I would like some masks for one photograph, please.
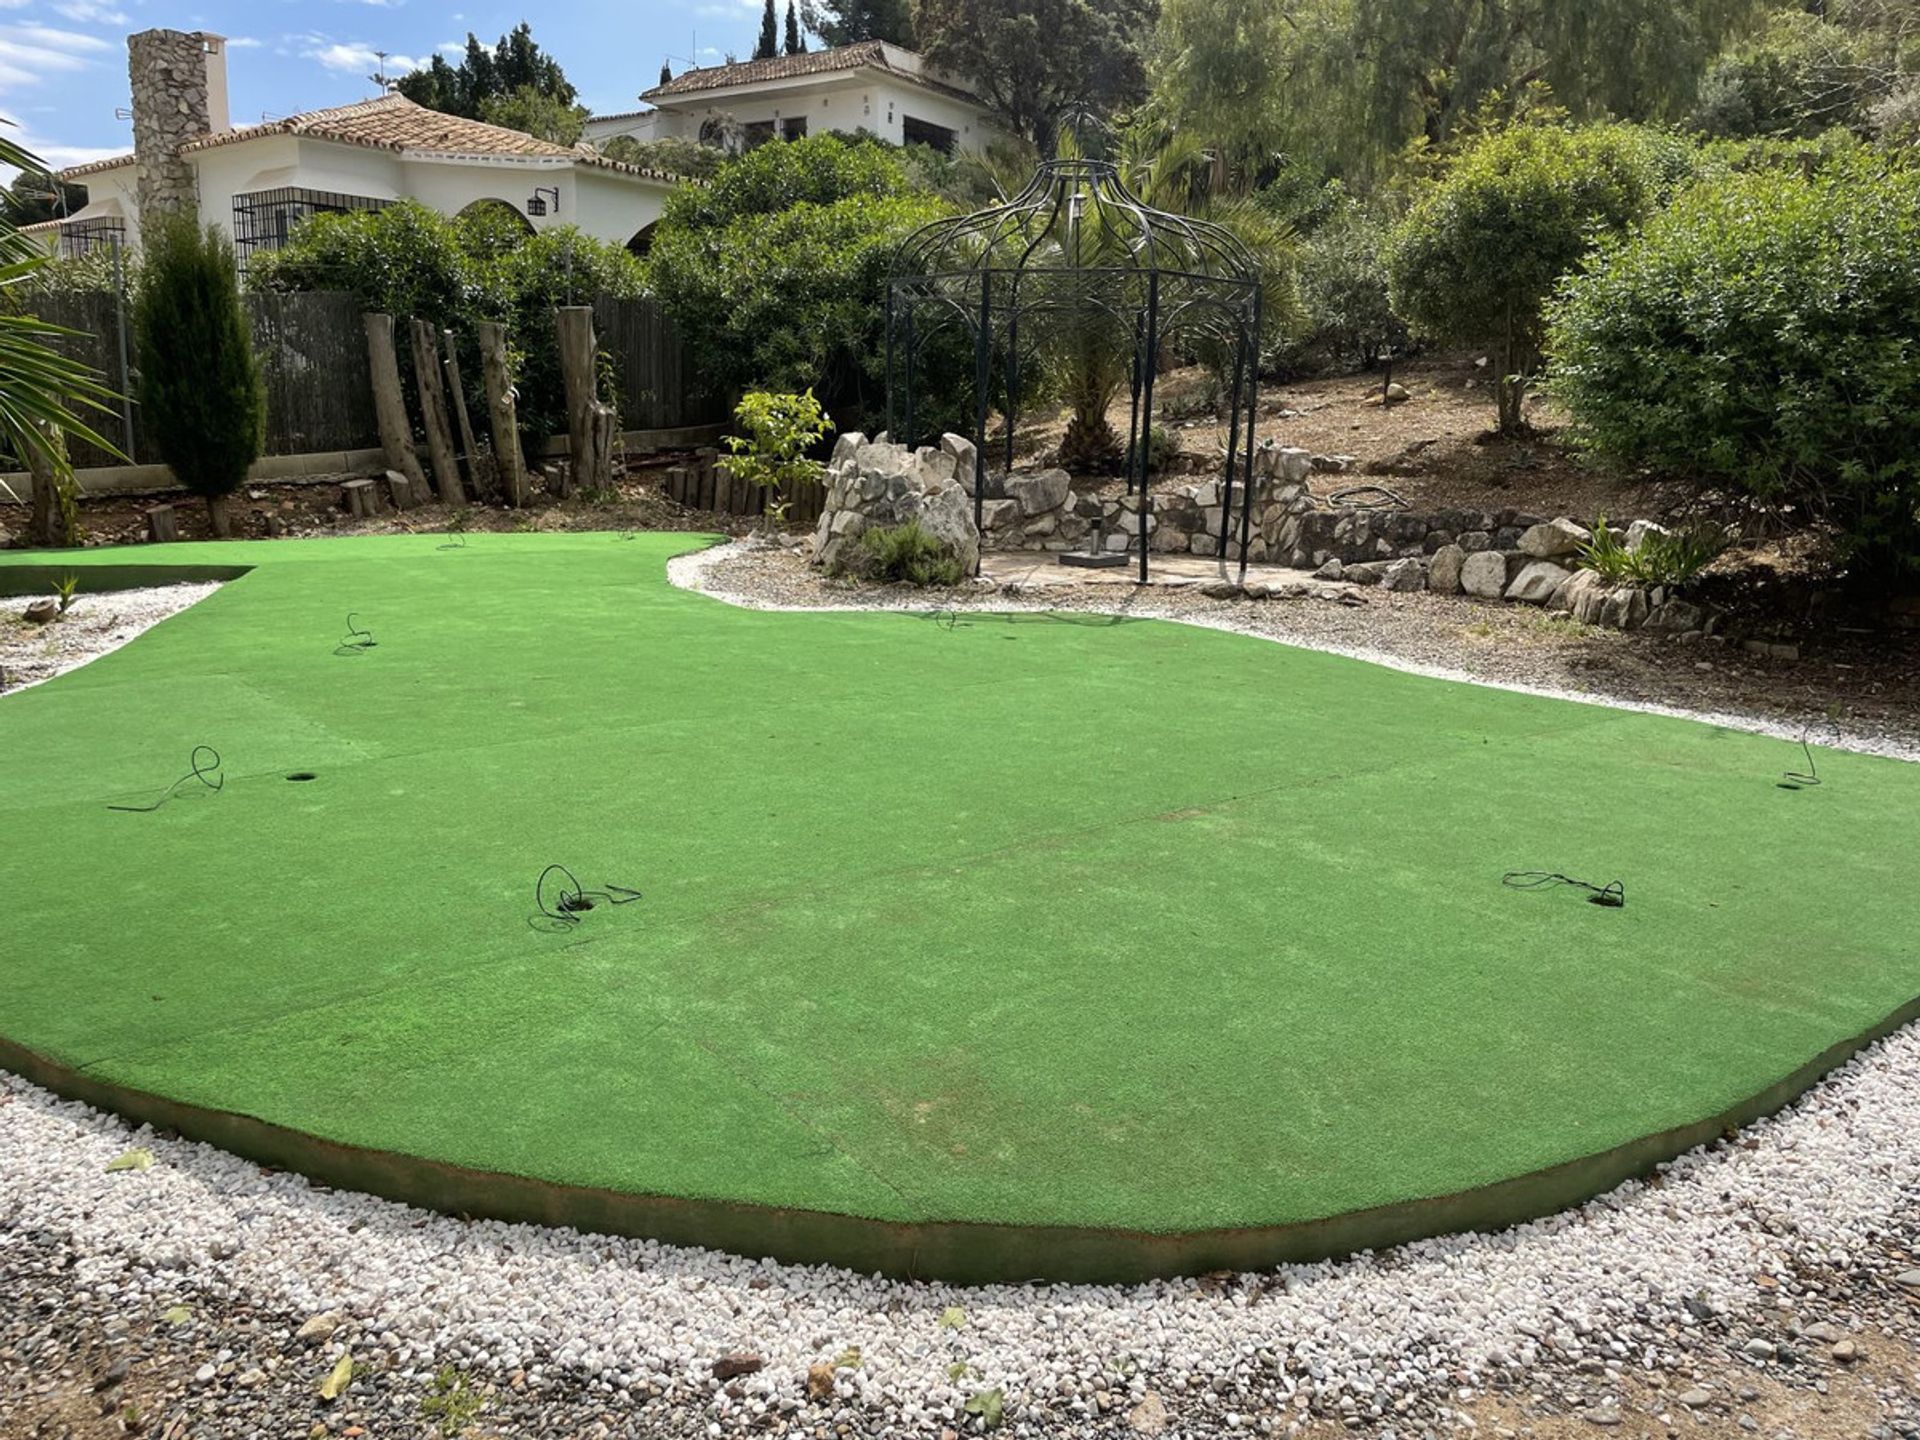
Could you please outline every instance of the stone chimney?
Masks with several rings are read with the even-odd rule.
[[[198,213],[197,174],[180,152],[187,143],[229,129],[224,37],[152,28],[129,37],[129,64],[136,162],[138,166],[138,204],[142,225],[170,212]]]

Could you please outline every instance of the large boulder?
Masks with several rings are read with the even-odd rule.
[[[857,435],[841,437],[827,471],[827,501],[814,536],[814,563],[832,572],[862,573],[865,552],[859,540],[868,529],[896,527],[916,520],[969,575],[978,573],[981,538],[974,522],[972,499],[955,479],[955,457],[951,451],[927,449],[917,453],[885,441],[870,441]]]
[[[1504,593],[1508,600],[1544,606],[1549,602],[1562,584],[1569,579],[1569,572],[1551,561],[1535,560],[1525,565]]]
[[[1439,594],[1453,595],[1460,593],[1462,571],[1468,556],[1466,551],[1457,544],[1448,543],[1438,548],[1431,557],[1428,581],[1430,589]]]
[[[1460,576],[1461,586],[1467,594],[1481,598],[1498,599],[1504,594],[1507,584],[1507,564],[1505,556],[1498,551],[1486,550],[1468,555],[1461,568]]]
[[[1563,517],[1528,527],[1519,537],[1518,548],[1527,555],[1536,559],[1552,559],[1573,555],[1592,540],[1591,532],[1570,519]]]
[[[1056,510],[1068,501],[1072,479],[1065,469],[1051,469],[1032,474],[1009,475],[1004,483],[1007,496],[1018,501],[1025,516],[1032,517]]]

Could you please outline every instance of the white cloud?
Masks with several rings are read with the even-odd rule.
[[[52,77],[89,68],[101,53],[111,51],[116,47],[96,37],[33,23],[0,26],[0,87],[26,87],[40,84]]]
[[[28,128],[18,128],[8,125],[5,129],[6,136],[40,158],[52,171],[120,155],[131,151],[131,142],[115,147],[92,147],[65,145],[43,136]],[[17,172],[0,166],[0,185],[8,184]]]
[[[71,21],[110,25],[127,25],[130,21],[128,14],[114,5],[101,3],[97,0],[61,0],[53,6],[55,11]]]
[[[357,42],[314,43],[304,53],[327,69],[367,76],[384,64],[386,75],[397,76],[421,68],[424,62],[402,54],[388,53],[383,61],[372,46]]]
[[[255,49],[263,47],[264,42],[257,38],[242,36],[240,37],[230,37],[225,41],[228,49]]]

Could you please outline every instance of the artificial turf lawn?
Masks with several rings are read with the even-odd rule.
[[[0,1035],[87,1075],[353,1144],[580,1186],[912,1221],[961,1220],[1158,1232],[1288,1224],[1482,1186],[1720,1114],[1920,996],[1920,904],[1913,839],[1920,766],[1823,750],[1820,789],[1778,789],[1799,748],[1701,724],[1468,686],[1187,626],[1090,618],[749,613],[669,586],[664,563],[697,537],[593,534],[186,545],[20,558],[82,573],[99,564],[221,563],[257,568],[113,655],[0,703],[9,916],[0,947]],[[645,895],[557,934],[530,928],[535,876],[550,862]],[[1626,909],[1502,888],[1503,871],[1540,869],[1626,884]],[[224,790],[189,785],[153,814],[107,809],[156,797],[204,742],[224,757]],[[335,655],[350,610],[379,643],[361,656]]]

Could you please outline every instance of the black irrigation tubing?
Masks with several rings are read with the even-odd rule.
[[[1503,876],[1502,884],[1508,888],[1531,890],[1562,885],[1586,892],[1587,902],[1607,908],[1625,908],[1625,895],[1623,882],[1615,880],[1602,887],[1556,872],[1528,871],[1524,872],[1509,872]]]
[[[536,905],[538,913],[528,917],[529,927],[537,931],[554,932],[570,932],[579,925],[584,914],[596,908],[596,901],[617,907],[642,899],[641,891],[610,883],[597,890],[585,890],[566,866],[555,863],[545,866],[536,882]]]
[[[442,551],[463,549],[467,547],[467,538],[463,535],[458,535],[454,539],[438,544],[435,549]]]
[[[1366,510],[1397,508],[1402,509],[1410,508],[1409,502],[1392,490],[1380,485],[1364,484],[1331,492],[1326,499],[1328,506],[1344,505],[1350,508]],[[1370,494],[1379,498],[1357,499],[1356,497]]]
[[[1810,739],[1815,726],[1823,722],[1810,721],[1804,728],[1799,742],[1805,759],[1806,771],[1785,771],[1777,788],[1791,790],[1818,787],[1824,783],[1818,774],[1816,762],[1811,748]],[[1831,732],[1836,748],[1844,742],[1844,736],[1837,721],[1828,718],[1824,723]]]
[[[347,632],[336,646],[333,652],[336,656],[359,656],[378,644],[371,632],[356,625],[356,612],[349,612],[346,623]]]
[[[217,793],[223,789],[224,781],[219,753],[211,745],[199,744],[191,750],[189,772],[173,783],[150,805],[108,805],[107,809],[127,813],[151,813],[160,809],[185,785],[195,780]]]

